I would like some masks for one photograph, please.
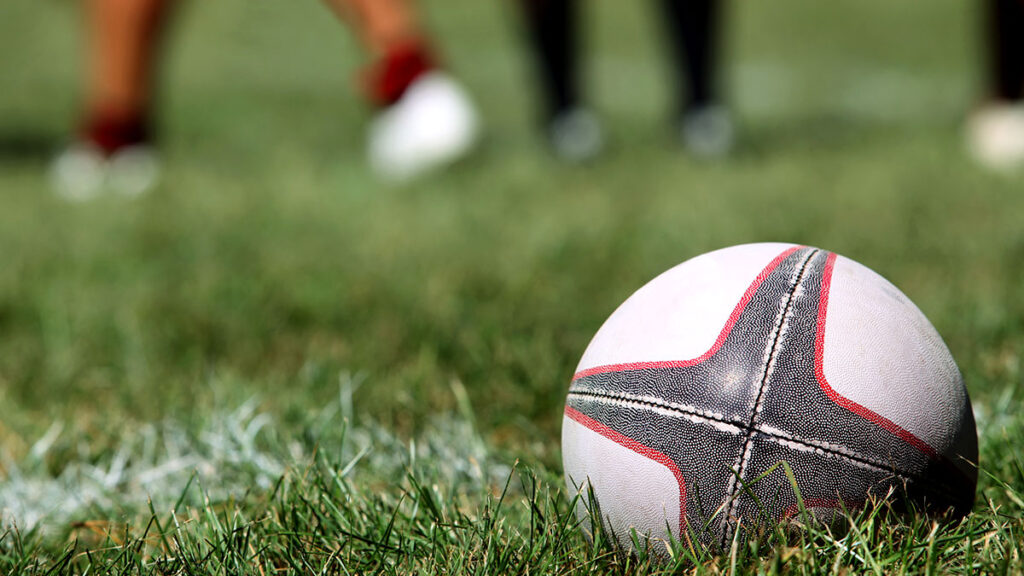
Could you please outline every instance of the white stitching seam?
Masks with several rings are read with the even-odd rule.
[[[727,499],[729,503],[726,519],[735,518],[739,500],[739,483],[744,477],[753,446],[752,440],[758,416],[761,410],[765,389],[772,373],[778,353],[782,350],[782,342],[789,310],[796,296],[797,290],[810,262],[819,251],[813,248],[796,270],[785,300],[781,304],[772,333],[769,337],[770,345],[766,350],[764,370],[761,376],[753,413],[747,426],[747,433],[739,459],[727,487]],[[728,521],[722,534],[724,543],[730,538]]]
[[[700,410],[690,406],[668,402],[652,402],[645,396],[622,393],[590,393],[570,392],[570,398],[574,396],[583,400],[629,408],[647,409],[666,416],[682,418],[698,423],[707,423],[717,428],[741,434],[747,428],[742,424],[715,417],[702,415]],[[764,424],[758,424],[751,432],[782,445],[803,451],[841,459],[861,468],[893,474],[901,478],[911,479],[911,475],[896,473],[892,466],[883,461],[859,454],[842,445],[803,438]]]

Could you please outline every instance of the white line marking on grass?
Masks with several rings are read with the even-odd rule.
[[[222,501],[254,490],[268,490],[291,468],[308,466],[315,450],[331,455],[345,476],[376,478],[399,482],[412,462],[434,482],[442,483],[454,490],[473,490],[504,482],[511,468],[494,461],[471,424],[452,414],[437,415],[415,440],[405,441],[374,422],[346,426],[342,413],[351,413],[351,394],[342,389],[341,402],[309,415],[310,428],[323,436],[312,441],[282,437],[270,414],[258,412],[254,399],[231,411],[213,414],[192,430],[174,420],[123,431],[119,445],[98,449],[79,446],[77,456],[58,463],[59,470],[54,474],[54,447],[73,445],[76,432],[56,422],[22,459],[16,461],[7,453],[0,453],[0,474],[6,471],[6,478],[0,477],[0,529],[14,527],[25,532],[38,528],[46,532],[68,526],[69,521],[127,519],[148,514],[150,498],[157,511],[168,511],[188,488],[184,504],[199,507],[205,500]]]

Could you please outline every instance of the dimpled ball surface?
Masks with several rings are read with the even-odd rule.
[[[917,307],[891,283],[854,261],[817,248],[782,244],[749,244],[703,254],[663,273],[626,300],[601,327],[582,356],[567,397],[562,436],[564,470],[570,493],[583,492],[576,512],[588,522],[593,501],[604,528],[629,549],[633,532],[655,552],[664,553],[672,538],[712,548],[724,547],[740,530],[785,520],[799,512],[796,494],[780,462],[790,464],[806,509],[824,521],[892,490],[930,508],[965,514],[972,506],[976,483],[977,437],[969,399],[958,369],[942,339]]]

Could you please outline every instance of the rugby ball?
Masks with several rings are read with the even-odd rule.
[[[604,530],[628,550],[636,541],[662,555],[673,540],[714,549],[727,547],[733,538],[807,512],[825,522],[874,498],[902,497],[933,510],[965,514],[971,509],[976,487],[977,437],[970,402],[959,370],[942,339],[920,310],[891,283],[859,263],[815,247],[765,243],[736,246],[698,256],[663,273],[627,299],[605,322],[586,349],[571,382],[564,411],[562,443],[565,478],[571,494],[578,495],[577,514],[590,530],[590,518],[599,518]],[[787,475],[783,462],[792,470],[796,487]]]

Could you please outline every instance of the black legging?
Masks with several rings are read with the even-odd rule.
[[[545,114],[550,117],[579,105],[580,98],[578,57],[580,41],[578,31],[578,0],[521,0],[526,16],[527,32],[535,57],[535,63],[544,99]],[[707,105],[715,100],[717,47],[720,6],[719,0],[661,0],[669,46],[676,71],[679,105],[682,111]]]
[[[660,0],[666,17],[667,36],[671,46],[677,72],[679,104],[684,109],[706,106],[715,100],[718,39],[718,32],[720,21],[720,3],[716,0]]]
[[[1003,100],[1018,101],[1024,98],[1024,0],[990,0],[988,8],[988,35],[987,40],[990,89],[993,97]]]

